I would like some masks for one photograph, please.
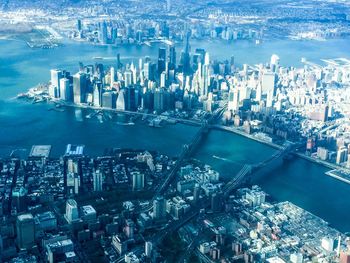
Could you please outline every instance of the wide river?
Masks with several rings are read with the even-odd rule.
[[[159,45],[149,46],[102,47],[79,43],[66,42],[64,46],[54,49],[30,49],[22,41],[0,40],[0,156],[5,156],[15,149],[22,149],[27,153],[33,144],[52,144],[52,156],[58,156],[62,154],[67,143],[84,144],[88,154],[95,155],[102,154],[107,147],[123,147],[155,150],[171,155],[178,154],[183,144],[189,142],[196,131],[195,127],[180,125],[168,126],[159,129],[153,128],[138,122],[134,125],[120,125],[113,121],[100,121],[95,118],[86,119],[86,111],[67,109],[63,112],[47,110],[53,106],[42,104],[33,104],[12,99],[18,94],[39,83],[48,81],[50,68],[64,68],[76,72],[79,60],[85,64],[94,64],[93,57],[113,57],[120,52],[122,62],[131,61],[137,62],[139,58],[145,56],[156,57]],[[289,200],[323,218],[341,231],[350,231],[350,186],[325,175],[326,168],[301,159],[296,159],[269,172],[265,177],[257,179],[257,183],[274,198],[278,200]],[[192,41],[192,49],[205,47],[213,59],[229,59],[233,54],[237,64],[254,64],[268,62],[272,54],[279,55],[282,65],[291,66],[301,66],[300,59],[304,57],[313,62],[318,63],[325,58],[350,57],[350,40],[344,39],[321,42],[281,40],[263,43],[257,46],[250,42],[225,43],[217,41],[204,43],[196,41]],[[274,151],[270,147],[231,133],[212,131],[197,153],[195,157],[211,165],[227,178],[236,173],[243,164],[262,160]],[[110,60],[106,64],[115,62]],[[178,48],[178,54],[182,49]]]

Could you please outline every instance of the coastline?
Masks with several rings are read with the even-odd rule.
[[[327,168],[331,169],[324,174],[345,183],[350,184],[350,175],[349,178],[345,178],[339,175],[332,173],[334,171],[344,171],[349,174],[350,174],[350,170],[344,167],[341,167],[335,164],[318,159],[310,157],[303,153],[301,153],[295,152],[294,155],[305,160],[309,161]],[[266,145],[270,147],[272,147],[276,149],[280,149],[284,148],[281,145],[271,142],[266,141],[253,135],[249,134],[246,133],[237,128],[233,127],[227,127],[218,125],[214,125],[213,128],[219,130],[227,132],[231,132],[236,134]]]
[[[178,118],[159,114],[146,113],[135,111],[120,110],[108,108],[100,107],[93,106],[84,104],[77,104],[58,99],[53,98],[49,97],[48,99],[43,101],[49,104],[52,103],[59,106],[65,107],[85,109],[89,109],[97,111],[105,111],[119,114],[132,115],[145,116],[155,118],[164,117],[166,122],[174,124],[181,123],[187,125],[196,126],[200,126],[203,122],[194,120]],[[325,167],[332,170],[324,173],[328,176],[332,177],[345,183],[350,184],[350,178],[344,178],[338,175],[328,173],[333,170],[340,171],[344,171],[350,175],[350,170],[344,167],[341,167],[335,164],[308,156],[303,153],[295,152],[292,154],[298,157]],[[211,128],[222,131],[229,132],[239,135],[263,144],[278,150],[284,149],[282,145],[271,142],[258,137],[251,134],[248,134],[241,129],[234,127],[230,127],[222,125],[212,125]],[[30,94],[27,92],[26,94],[28,98],[30,98]]]

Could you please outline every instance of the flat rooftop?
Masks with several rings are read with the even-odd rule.
[[[76,145],[68,144],[66,148],[66,150],[65,155],[72,156],[72,155],[75,156],[79,156],[83,155],[84,151],[84,147],[86,146],[82,145]]]
[[[50,154],[51,150],[51,145],[33,145],[30,153],[30,157],[43,157],[48,158]]]

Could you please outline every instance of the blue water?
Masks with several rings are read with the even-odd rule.
[[[153,57],[157,56],[159,44],[151,47],[143,46],[105,47],[88,45],[89,44],[66,42],[64,46],[56,49],[30,49],[23,42],[17,41],[0,40],[0,156],[8,155],[13,149],[23,148],[28,152],[33,144],[52,144],[52,155],[61,156],[67,143],[85,144],[87,153],[93,155],[102,154],[106,147],[123,147],[155,150],[171,155],[178,155],[183,144],[189,142],[197,128],[183,125],[168,126],[160,129],[151,128],[138,122],[133,126],[123,126],[110,121],[101,122],[95,118],[89,119],[84,118],[87,112],[80,112],[69,108],[63,112],[49,111],[50,105],[42,104],[32,104],[12,99],[18,94],[39,83],[48,81],[50,68],[64,68],[75,72],[78,68],[78,62],[81,61],[86,64],[94,64],[92,58],[96,56],[111,57],[121,53],[122,62],[133,61],[137,63],[139,57],[148,56]],[[342,231],[350,231],[350,186],[325,175],[326,168],[300,159],[298,159],[269,172],[265,177],[258,178],[256,182],[277,200],[289,200],[323,218]],[[230,43],[219,41],[205,43],[192,41],[192,51],[197,47],[206,48],[213,59],[228,59],[233,55],[237,64],[255,64],[268,62],[273,53],[280,55],[282,65],[291,66],[300,66],[300,58],[305,57],[312,62],[321,63],[320,59],[326,58],[345,57],[350,58],[350,44],[348,39],[339,39],[325,42],[307,41],[303,42],[284,40],[263,43],[259,45],[246,41]],[[254,163],[270,155],[274,149],[237,135],[213,130],[195,157],[217,168],[223,177],[228,178],[237,172],[244,163]]]
[[[288,163],[282,163],[270,170],[268,169],[258,176],[253,177],[253,182],[261,186],[269,194],[275,199],[281,201],[290,201],[324,219],[334,227],[345,232],[350,231],[350,185],[335,179],[325,174],[328,169],[322,166],[300,158],[296,158]],[[245,163],[252,164],[268,158],[275,150],[267,145],[256,142],[242,136],[220,131],[211,131],[206,142],[197,153],[195,157],[210,165],[215,169],[219,171],[221,176],[225,179],[229,179],[239,171]]]

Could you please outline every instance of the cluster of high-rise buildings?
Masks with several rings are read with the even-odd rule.
[[[348,69],[349,60],[344,59],[326,60],[323,66],[303,60],[305,68],[283,67],[277,55],[273,55],[269,63],[252,66],[245,64],[241,68],[236,66],[233,57],[228,61],[211,61],[207,51],[197,48],[191,53],[189,43],[190,34],[187,34],[186,44],[179,57],[173,45],[169,49],[159,48],[158,57],[155,62],[148,57],[139,60],[138,66],[133,63],[122,65],[119,55],[116,64],[107,69],[101,64],[81,66],[80,71],[72,76],[68,72],[60,70],[51,70],[51,83],[49,87],[50,97],[59,99],[76,104],[81,104],[124,111],[139,111],[161,113],[165,111],[188,111],[199,109],[209,112],[221,107],[225,109],[222,120],[225,125],[241,127],[248,133],[261,132],[273,137],[299,141],[302,137],[310,140],[306,146],[308,153],[315,153],[318,146],[337,153],[321,158],[345,165],[348,160],[349,128],[346,119],[349,114],[349,93],[350,73]]]
[[[104,45],[108,44],[112,45],[129,44],[134,44],[149,43],[146,41],[162,40],[166,42],[173,41],[181,41],[186,39],[186,32],[190,30],[192,38],[201,39],[205,38],[216,39],[220,39],[228,41],[233,41],[241,39],[262,39],[262,31],[258,31],[251,28],[237,28],[237,26],[213,23],[209,25],[205,23],[199,23],[195,25],[181,23],[176,20],[140,20],[136,19],[131,21],[121,19],[95,22],[78,19],[77,22],[76,28],[70,36],[75,39],[84,40]]]
[[[95,65],[81,66],[79,72],[73,75],[66,71],[55,69],[51,70],[51,82],[49,86],[49,93],[50,97],[59,99],[76,104],[84,104],[96,107],[110,108],[122,111],[135,111],[139,109],[151,111],[155,111],[160,113],[166,110],[189,110],[193,109],[197,102],[206,100],[213,101],[212,96],[212,90],[219,85],[220,80],[214,77],[214,71],[222,71],[227,73],[233,66],[233,61],[218,65],[214,65],[216,69],[210,63],[209,54],[202,49],[196,49],[195,53],[191,57],[189,43],[189,36],[188,34],[185,49],[181,52],[180,61],[177,61],[177,54],[174,46],[170,46],[168,50],[160,47],[157,61],[153,61],[147,57],[144,60],[140,59],[137,65],[133,63],[125,65],[121,65],[119,54],[116,65],[106,69],[103,64],[97,63]]]

